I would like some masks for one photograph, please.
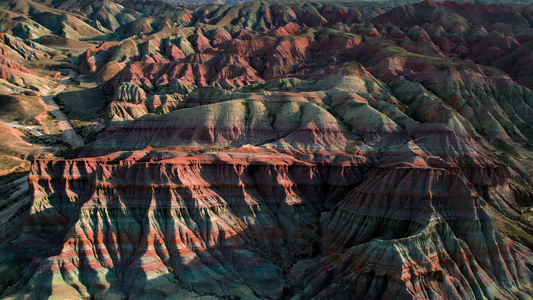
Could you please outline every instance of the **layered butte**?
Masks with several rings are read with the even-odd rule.
[[[10,299],[54,298],[59,299],[182,299],[186,298],[303,299],[529,299],[533,293],[533,194],[532,190],[533,92],[526,68],[533,38],[531,7],[526,5],[484,4],[427,1],[415,4],[395,5],[273,2],[257,1],[232,6],[215,4],[196,7],[162,2],[101,2],[89,3],[29,3],[29,7],[52,6],[51,17],[64,10],[63,27],[42,29],[39,41],[58,41],[43,34],[49,32],[70,40],[101,41],[75,58],[82,85],[90,81],[97,83],[106,108],[99,110],[103,130],[85,146],[65,150],[63,157],[33,159],[28,179],[31,201],[8,221],[0,259],[0,296]],[[11,26],[3,39],[21,63],[47,49],[23,40],[40,33],[27,26],[24,33]],[[43,21],[33,9],[25,23]]]

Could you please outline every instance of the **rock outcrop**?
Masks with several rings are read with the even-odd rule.
[[[1,223],[0,240],[0,296],[9,298],[114,299],[176,298],[317,299],[385,298],[410,299],[529,299],[533,293],[533,163],[533,93],[528,69],[533,39],[531,6],[427,1],[392,8],[393,3],[268,2],[255,1],[237,5],[210,4],[201,6],[142,0],[116,3],[105,0],[4,4],[12,19],[26,13],[22,30],[9,23],[2,30],[54,41],[100,36],[103,41],[79,55],[75,66],[82,75],[81,86],[94,79],[107,108],[98,112],[105,129],[86,146],[65,150],[61,159],[45,158],[33,159],[28,177],[29,195],[13,209],[0,208]],[[26,61],[48,59],[58,52],[31,41],[0,34],[0,78],[11,91],[28,91],[35,76]],[[26,154],[32,141],[8,127],[13,143],[0,143],[2,153],[23,161],[34,157]],[[21,193],[0,200],[12,205]]]
[[[39,295],[43,282],[48,282],[53,294],[59,297],[80,297],[109,294],[139,297],[153,293],[160,296],[206,294],[221,296],[229,294],[244,297],[280,297],[284,286],[282,269],[301,256],[310,256],[316,237],[316,213],[322,199],[341,196],[347,185],[355,186],[362,178],[362,173],[375,163],[365,158],[338,158],[324,165],[298,161],[289,156],[256,155],[233,153],[184,157],[178,153],[133,152],[115,154],[104,157],[66,161],[35,161],[30,178],[34,200],[41,203],[31,211],[24,234],[13,245],[15,254],[27,247],[37,248],[45,241],[51,245],[63,240],[61,247],[56,249],[60,254],[42,261],[22,294]],[[120,282],[127,282],[129,292],[124,293],[124,285]],[[64,177],[65,171],[73,175],[68,179]],[[62,274],[60,279],[53,275],[56,271]]]

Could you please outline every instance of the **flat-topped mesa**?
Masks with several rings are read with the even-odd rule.
[[[132,294],[144,295],[155,288],[177,294],[185,286],[201,294],[209,293],[248,296],[253,294],[281,296],[283,279],[279,265],[286,267],[298,257],[311,255],[313,241],[316,237],[316,214],[326,198],[336,202],[349,189],[362,180],[363,175],[375,162],[363,157],[343,157],[311,163],[299,161],[286,155],[222,153],[188,157],[169,152],[138,152],[113,154],[104,157],[59,161],[38,160],[33,164],[30,179],[34,202],[24,233],[18,244],[16,254],[45,240],[57,255],[43,260],[27,286],[20,293],[30,296],[42,293],[40,286],[33,283],[51,280],[53,294],[64,297],[111,294],[123,294],[125,290]],[[50,278],[56,272],[60,272],[61,278]]]

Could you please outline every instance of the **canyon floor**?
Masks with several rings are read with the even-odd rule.
[[[143,0],[95,1],[6,0],[0,2],[0,299],[501,299],[532,299],[533,287],[533,4],[414,1],[256,1],[233,4],[201,4]]]

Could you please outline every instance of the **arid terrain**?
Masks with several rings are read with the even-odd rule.
[[[0,299],[532,299],[533,290],[533,3],[482,3],[418,1],[229,1],[225,4],[190,1],[184,3],[141,0],[1,0],[0,9]]]

